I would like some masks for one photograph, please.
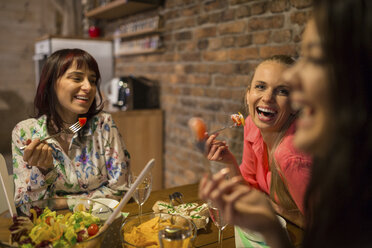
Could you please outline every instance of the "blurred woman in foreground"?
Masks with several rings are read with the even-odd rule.
[[[314,164],[305,202],[306,230],[302,247],[372,247],[372,184],[370,180],[372,173],[372,122],[371,118],[372,106],[372,74],[372,2],[367,0],[314,0],[314,18],[310,20],[304,33],[301,48],[302,59],[284,74],[284,80],[291,83],[294,87],[292,96],[293,108],[301,110],[294,142],[296,147],[314,155]],[[246,186],[239,177],[228,181],[223,180],[223,171],[211,179],[203,178],[200,185],[200,196],[215,202],[223,212],[224,216],[230,223],[261,232],[271,247],[291,247],[288,237],[281,228],[267,199],[259,192]]]

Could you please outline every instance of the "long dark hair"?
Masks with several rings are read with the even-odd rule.
[[[321,40],[325,65],[328,72],[329,92],[329,101],[333,111],[332,119],[333,123],[330,139],[324,142],[331,143],[325,157],[315,158],[312,174],[305,201],[307,217],[307,231],[304,237],[304,247],[372,247],[372,122],[371,118],[372,82],[372,2],[368,0],[314,0],[314,17]]]
[[[59,132],[63,127],[63,121],[57,112],[56,107],[58,100],[54,89],[57,81],[68,69],[73,63],[75,60],[78,70],[86,66],[89,70],[95,71],[96,76],[96,87],[99,99],[99,105],[95,98],[87,113],[81,116],[85,116],[88,120],[103,109],[102,98],[100,90],[100,74],[96,60],[91,55],[85,51],[80,49],[63,49],[55,52],[49,57],[43,67],[34,102],[35,113],[37,118],[43,115],[47,115],[47,126],[50,132]],[[57,130],[53,130],[52,128],[51,121],[57,128]]]

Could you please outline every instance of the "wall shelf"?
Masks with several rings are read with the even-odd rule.
[[[159,5],[157,1],[151,1],[129,0],[115,0],[103,6],[98,7],[87,12],[85,16],[89,18],[102,19],[106,19],[106,20],[118,18],[151,9],[155,8]]]
[[[152,49],[146,49],[142,50],[132,51],[119,52],[115,53],[115,56],[127,56],[142,55],[156,53],[161,53],[165,51],[164,49],[160,48],[156,48]]]
[[[141,30],[137,32],[132,32],[128,33],[118,34],[113,36],[113,39],[118,38],[124,38],[122,39],[130,38],[138,36],[140,36],[148,34],[157,34],[163,32],[163,29],[153,28],[151,29],[147,29]]]

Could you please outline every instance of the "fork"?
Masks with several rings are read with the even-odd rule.
[[[76,123],[72,124],[70,127],[66,128],[59,132],[53,135],[51,135],[40,140],[40,142],[42,142],[48,140],[57,136],[63,133],[69,133],[73,134],[77,132],[85,125],[85,121],[81,121],[80,119],[82,119],[84,118],[79,118],[79,119]],[[28,146],[26,145],[19,148],[21,149],[22,150],[23,150]]]
[[[210,133],[209,135],[211,135],[216,134],[216,133],[228,128],[232,128],[237,127],[239,126],[235,123],[234,124],[225,126]]]
[[[179,203],[183,204],[183,199],[182,201],[183,194],[179,192],[175,192],[169,195],[170,202],[170,205],[174,206],[173,205],[173,200],[175,200]]]

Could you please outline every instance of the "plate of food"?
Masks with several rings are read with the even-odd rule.
[[[168,214],[179,215],[191,220],[195,225],[198,230],[201,229],[205,229],[209,221],[209,215],[208,206],[207,204],[189,203],[180,204],[175,206],[167,202],[163,201],[157,201],[153,206],[152,208],[155,214],[156,213],[164,213]]]
[[[177,240],[178,246],[176,246],[173,242],[171,246],[165,246],[163,247],[192,247],[196,236],[196,229],[191,220],[179,215],[175,215],[163,213],[149,213],[139,216],[134,216],[126,219],[123,224],[120,230],[120,235],[122,239],[122,243],[123,247],[133,248],[134,247],[161,247],[160,242],[173,240]],[[163,236],[167,236],[163,240]],[[178,242],[182,240],[182,244]]]
[[[100,217],[101,219],[106,220],[109,216],[106,214],[101,210],[102,206],[106,206],[112,209],[113,211],[119,204],[120,203],[116,200],[108,198],[94,198],[92,204],[92,212],[97,215],[97,211],[99,211]],[[89,206],[86,206],[87,202],[83,199],[73,198],[69,198],[67,201],[68,206],[71,211],[77,210],[80,208],[86,208]],[[129,213],[119,213],[116,218],[122,216],[125,218]]]

